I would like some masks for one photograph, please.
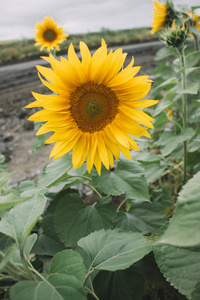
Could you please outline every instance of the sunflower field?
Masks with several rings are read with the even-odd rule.
[[[134,57],[129,64],[125,63],[127,54],[120,48],[114,51],[107,49],[107,41],[103,39],[97,50],[92,54],[86,44],[80,40],[80,54],[76,53],[72,43],[68,48],[68,58],[56,57],[56,51],[61,43],[68,37],[51,16],[47,16],[35,25],[35,44],[50,53],[42,59],[49,63],[48,67],[36,65],[41,83],[49,89],[49,95],[32,92],[35,101],[27,104],[26,109],[35,108],[35,113],[28,118],[37,123],[38,130],[36,140],[41,141],[40,148],[46,143],[53,144],[50,156],[54,160],[44,167],[42,174],[37,182],[22,181],[17,189],[9,189],[9,179],[11,175],[7,170],[4,156],[0,153],[0,299],[9,300],[93,300],[171,300],[200,300],[200,52],[199,48],[200,28],[200,18],[195,11],[198,7],[192,7],[190,11],[175,9],[173,3],[168,1],[164,4],[154,0],[152,29],[151,34],[159,31],[163,47],[155,54],[155,60],[161,62],[152,75],[137,75],[141,67],[134,66]],[[85,197],[84,188],[90,191],[90,197]]]

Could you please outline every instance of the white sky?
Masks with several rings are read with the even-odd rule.
[[[33,38],[33,28],[35,23],[42,20],[45,15],[49,15],[53,16],[54,20],[59,22],[59,25],[64,27],[67,33],[71,34],[78,33],[83,33],[99,31],[103,28],[107,28],[112,30],[119,29],[128,29],[138,27],[151,27],[152,17],[151,11],[153,6],[152,0],[53,0],[0,0],[0,41],[4,41],[27,38]],[[200,5],[200,0],[173,0],[175,5],[186,4],[190,7]],[[159,0],[160,2],[165,3],[165,0]]]

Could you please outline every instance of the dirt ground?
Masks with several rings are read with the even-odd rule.
[[[27,121],[27,118],[35,111],[32,109],[25,109],[24,106],[25,106],[34,100],[31,91],[42,93],[48,93],[48,88],[42,87],[35,70],[33,74],[26,75],[26,80],[22,80],[21,77],[12,72],[12,67],[9,72],[10,83],[6,85],[0,86],[0,150],[6,157],[7,167],[10,172],[13,172],[10,182],[11,187],[16,187],[20,182],[28,179],[32,180],[36,180],[40,174],[45,164],[50,163],[49,155],[53,145],[45,145],[40,149],[33,153],[31,153],[31,148],[35,139],[35,132],[33,129],[33,122]],[[146,55],[135,55],[135,65],[139,65],[142,66],[140,73],[141,74],[151,75],[157,64],[153,59],[154,57],[154,53]],[[4,79],[2,75],[0,82],[1,83]]]

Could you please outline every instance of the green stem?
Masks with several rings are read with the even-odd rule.
[[[87,184],[101,199],[102,197],[102,196],[95,187],[89,184]]]
[[[199,43],[198,36],[194,34],[195,43],[195,47],[196,49],[194,50],[198,51],[199,49]]]
[[[28,267],[25,257],[23,252],[23,248],[22,251],[20,248],[20,254],[23,266],[26,273],[27,273],[30,280],[35,280],[35,279],[32,273]]]
[[[129,198],[125,198],[119,205],[117,209],[117,211],[121,211],[120,210],[123,205],[128,199]]]
[[[90,271],[89,270],[88,272],[86,275],[84,282],[84,286],[86,282],[90,276],[95,270],[96,269],[93,269],[91,270],[90,269],[89,267],[89,269]]]
[[[90,293],[96,300],[100,300],[96,294],[92,291],[86,287],[85,288],[87,289],[88,293]]]
[[[186,88],[186,77],[185,66],[186,68],[185,60],[184,49],[182,48],[179,53],[180,55],[180,57],[182,69],[181,74],[182,72],[182,87],[184,91]],[[183,129],[184,131],[187,127],[187,94],[184,94],[183,92],[182,96],[183,114]],[[186,180],[187,161],[187,141],[185,141],[183,142],[184,156],[184,161],[183,178],[183,184],[185,184]]]
[[[28,280],[29,278],[28,274],[19,268],[14,264],[12,262],[8,262],[4,267],[4,271],[10,275],[10,276],[16,280]],[[0,253],[0,263],[4,258],[4,254],[2,253]]]

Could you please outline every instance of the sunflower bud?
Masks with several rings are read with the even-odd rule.
[[[172,47],[179,49],[181,49],[184,45],[184,43],[187,37],[187,31],[185,27],[184,26],[180,27],[175,25],[174,28],[170,28],[170,27],[165,30],[161,36],[161,39],[167,46]]]

